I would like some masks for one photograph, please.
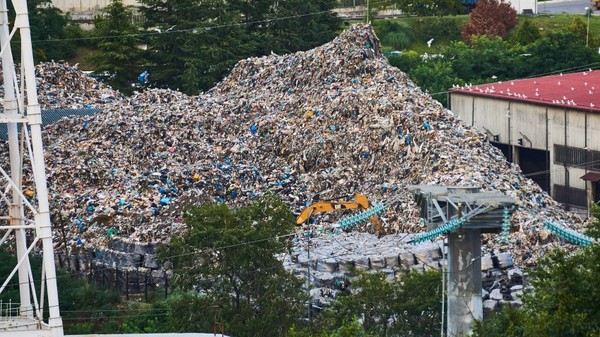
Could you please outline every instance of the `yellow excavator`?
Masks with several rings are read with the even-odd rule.
[[[311,204],[304,209],[298,217],[296,221],[298,225],[305,222],[314,214],[334,211],[339,210],[356,209],[365,210],[369,208],[370,206],[368,199],[363,194],[354,194],[354,201],[344,201],[341,199],[346,197],[340,197],[324,200],[319,200]],[[384,233],[384,230],[379,221],[377,215],[374,215],[369,218],[371,222],[377,229],[379,233]]]

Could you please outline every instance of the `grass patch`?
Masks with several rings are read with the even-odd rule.
[[[98,51],[88,47],[79,47],[76,51],[73,58],[66,60],[70,65],[75,65],[73,64],[79,63],[79,69],[84,70],[91,70],[91,71],[95,70],[93,63],[89,62],[89,57]]]
[[[463,25],[468,22],[469,15],[455,15],[457,16],[435,17],[419,17],[415,16],[395,18],[378,19],[372,20],[373,26],[382,26],[382,21],[398,22],[412,27],[415,32],[415,40],[404,50],[414,50],[420,53],[426,52],[430,53],[445,47],[451,42],[461,39],[460,35]],[[540,27],[540,32],[544,35],[549,31],[553,31],[567,29],[577,17],[587,23],[587,16],[583,14],[541,14],[534,16],[518,15],[519,20],[523,20],[527,18]],[[600,35],[600,16],[590,15],[589,30],[590,37]],[[434,38],[431,49],[427,47],[426,43],[430,38]],[[364,20],[345,20],[351,24],[364,22]]]

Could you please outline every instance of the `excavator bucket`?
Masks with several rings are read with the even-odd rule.
[[[370,206],[368,198],[361,194],[354,194],[354,202],[345,201],[333,199],[329,200],[320,200],[307,206],[298,217],[296,221],[298,225],[307,221],[312,215],[331,211],[349,209],[357,209],[365,210],[369,208]],[[369,218],[374,227],[381,233],[385,232],[379,221],[377,216],[374,215]]]

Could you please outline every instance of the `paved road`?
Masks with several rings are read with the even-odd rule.
[[[538,2],[538,13],[541,14],[565,13],[574,14],[580,14],[584,15],[586,7],[592,8],[592,4],[590,0],[549,0],[551,1]],[[600,15],[600,10],[596,10],[592,12],[592,15]]]

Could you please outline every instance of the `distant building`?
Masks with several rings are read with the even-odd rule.
[[[105,7],[110,4],[110,0],[52,0],[52,4],[59,9],[64,12],[75,13],[93,13]],[[134,6],[138,6],[139,2],[135,0],[123,0],[124,5],[128,6],[130,5]]]
[[[557,201],[565,205],[566,209],[586,211],[591,202],[598,202],[600,198],[600,71],[585,71],[581,72],[469,86],[450,89],[450,98],[451,110],[465,122],[477,128],[486,134],[488,140],[502,150],[509,161],[519,164],[524,174],[535,181]]]
[[[505,2],[509,3],[512,8],[516,10],[517,14],[527,14],[532,15],[538,13],[537,4],[537,0],[505,0]],[[461,0],[462,5],[466,6],[470,11],[474,8],[478,1],[479,0]]]

